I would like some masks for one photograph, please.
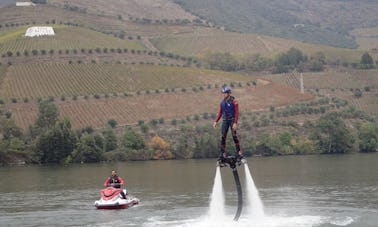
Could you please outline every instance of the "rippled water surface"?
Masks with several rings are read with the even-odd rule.
[[[248,158],[248,166],[264,207],[264,217],[254,218],[249,216],[246,179],[243,166],[238,167],[244,193],[244,207],[239,222],[232,221],[236,210],[237,196],[232,174],[229,168],[221,168],[221,174],[225,199],[224,211],[227,215],[209,216],[210,197],[212,192],[216,170],[214,160],[185,160],[134,162],[56,166],[0,167],[0,226],[378,226],[378,154],[356,154],[354,155],[336,155],[271,157],[267,158]],[[140,204],[129,209],[121,210],[96,210],[92,203],[99,198],[99,192],[105,179],[113,168],[125,179],[129,193],[141,200]]]

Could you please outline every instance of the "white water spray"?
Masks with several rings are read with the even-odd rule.
[[[174,226],[187,227],[187,226],[210,227],[227,227],[231,226],[250,227],[272,227],[291,226],[295,227],[308,226],[318,226],[323,223],[328,223],[328,217],[306,215],[296,216],[265,216],[263,204],[259,196],[259,193],[254,182],[247,163],[245,163],[244,166],[246,182],[246,210],[242,212],[241,218],[236,223],[232,218],[234,214],[228,215],[225,212],[225,198],[222,183],[220,167],[216,167],[216,173],[210,201],[210,205],[208,213],[206,216],[199,219],[187,219],[181,224],[174,223]],[[345,220],[349,223],[354,222],[352,218]]]
[[[220,167],[216,167],[216,174],[212,191],[210,204],[209,213],[209,218],[212,219],[216,219],[225,215],[224,207],[225,201],[223,190],[221,175],[220,171]]]
[[[249,215],[250,216],[254,218],[262,218],[265,216],[264,213],[264,209],[263,204],[259,196],[259,193],[255,185],[251,174],[247,162],[244,166],[245,171],[246,183],[247,191],[246,189],[248,202],[248,207],[247,207]]]

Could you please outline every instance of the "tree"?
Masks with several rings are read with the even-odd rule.
[[[362,56],[361,59],[360,64],[370,65],[374,64],[374,63],[373,59],[369,53],[365,52]]]
[[[123,145],[126,149],[135,150],[140,150],[145,148],[146,146],[145,142],[141,135],[137,134],[132,128],[126,128],[123,138]]]
[[[376,124],[372,123],[365,123],[363,124],[362,124],[358,132],[359,142],[359,148],[360,152],[376,152],[378,149],[378,127]]]
[[[272,61],[268,58],[265,57],[260,54],[256,54],[254,55],[250,55],[245,58],[244,63],[246,69],[254,71],[258,71],[266,69],[272,65]]]
[[[274,62],[274,66],[273,73],[286,73],[291,69],[300,68],[301,64],[307,61],[307,56],[306,56],[298,49],[292,47],[285,53],[280,53],[276,58]]]
[[[77,142],[77,138],[75,134],[71,128],[71,124],[68,119],[64,119],[56,124],[53,128],[48,128],[44,131],[42,133],[37,140],[36,145],[36,152],[39,158],[39,161],[43,163],[61,163],[65,161],[67,157],[71,154],[75,147]]]
[[[214,158],[219,156],[218,139],[219,138],[215,136],[210,133],[205,133],[199,138],[195,140],[195,145],[193,154],[193,158]]]
[[[58,119],[58,115],[59,115],[57,107],[55,106],[53,102],[47,101],[43,101],[39,103],[39,113],[36,122],[36,126],[39,128],[50,128],[54,126]]]
[[[7,163],[10,159],[15,157],[16,156],[24,156],[25,147],[25,143],[23,139],[23,136],[22,131],[15,123],[12,119],[2,118],[4,117],[0,116],[0,138],[0,152],[0,163]]]
[[[307,61],[307,57],[302,53],[302,51],[293,47],[289,49],[286,54],[287,55],[288,65],[292,65],[297,66],[302,62],[303,62]]]
[[[371,57],[369,53],[366,52],[362,55],[360,63],[360,68],[365,69],[370,69],[374,67],[374,61],[372,57]]]
[[[210,53],[205,56],[205,60],[207,63],[210,69],[220,70],[229,71],[235,71],[240,69],[240,66],[237,60],[229,53]]]
[[[115,119],[110,119],[108,120],[108,124],[111,128],[115,128],[118,123],[117,122]]]
[[[0,136],[1,134],[4,140],[9,140],[13,138],[21,138],[22,136],[22,132],[21,130],[15,123],[12,119],[8,119],[0,118]]]
[[[332,112],[320,117],[316,124],[314,133],[311,135],[311,139],[316,143],[321,153],[329,153],[327,154],[336,153],[345,153],[351,151],[354,141],[354,139],[352,135],[349,131],[339,114],[335,112]]]
[[[170,144],[163,139],[157,135],[155,135],[151,140],[149,143],[149,146],[153,153],[153,157],[152,158],[156,160],[161,159],[172,159],[173,157],[173,155],[171,151],[170,150]]]
[[[117,149],[117,139],[113,130],[111,127],[107,127],[104,132],[103,134],[104,136],[104,151],[106,152],[111,151]]]
[[[86,162],[97,162],[103,160],[102,142],[99,143],[99,138],[103,139],[102,138],[102,137],[91,134],[85,133],[81,135],[77,148],[73,151],[71,155],[71,159],[73,162],[77,162],[81,163]]]

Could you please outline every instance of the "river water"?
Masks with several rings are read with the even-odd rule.
[[[228,167],[220,169],[221,180],[224,201],[217,204],[220,208],[210,210],[210,199],[214,190],[216,171],[215,160],[183,160],[161,161],[129,162],[56,166],[0,167],[0,226],[291,226],[378,226],[378,153],[370,154],[295,156],[271,157],[258,157],[248,158],[248,169],[242,166],[238,167],[244,198],[244,206],[238,222],[233,221],[237,207],[237,195],[232,172]],[[125,210],[97,210],[92,203],[100,197],[99,191],[112,169],[116,169],[121,177],[125,179],[129,193],[141,200],[140,204]],[[250,214],[250,203],[257,200],[247,197],[252,192],[257,191],[263,215],[259,219]],[[257,190],[250,190],[251,181]]]

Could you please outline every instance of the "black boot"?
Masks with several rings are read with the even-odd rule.
[[[226,156],[226,153],[225,152],[221,152],[217,160],[217,166],[224,167],[226,166],[225,160]]]
[[[237,151],[239,152],[236,152],[235,158],[236,156],[236,161],[240,167],[241,164],[241,162],[242,164],[245,159],[244,156],[243,156],[241,151]]]

